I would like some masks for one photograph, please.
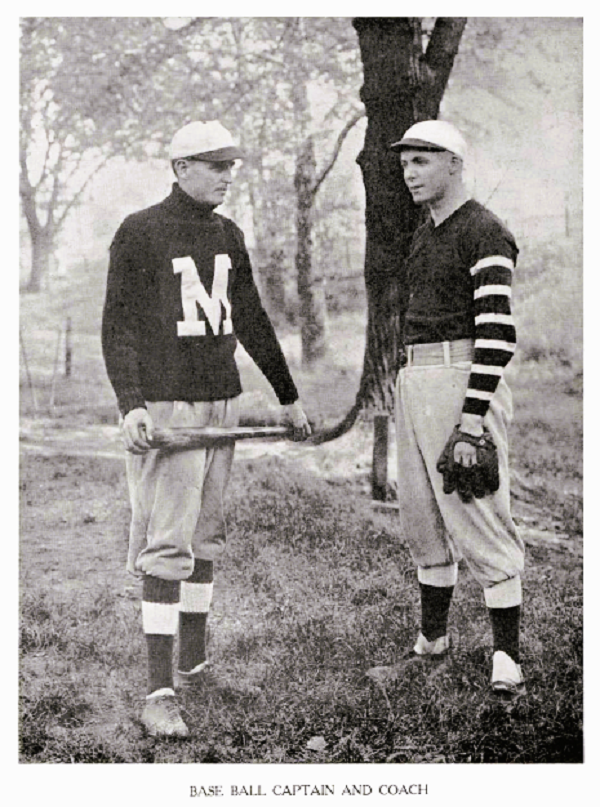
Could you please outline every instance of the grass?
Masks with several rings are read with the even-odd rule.
[[[464,569],[452,613],[453,629],[461,639],[451,660],[431,670],[408,666],[396,677],[381,681],[366,674],[370,669],[389,664],[413,640],[418,619],[418,591],[407,550],[399,540],[392,517],[374,514],[367,502],[342,486],[324,483],[275,458],[254,462],[240,461],[234,466],[229,509],[229,551],[218,567],[211,623],[211,652],[216,680],[200,699],[183,701],[193,735],[187,744],[145,739],[138,722],[144,688],[144,653],[139,600],[121,570],[126,550],[127,508],[114,504],[127,498],[121,466],[108,460],[27,457],[22,465],[21,668],[21,760],[27,762],[261,762],[265,763],[436,762],[577,762],[582,760],[582,680],[581,571],[579,557],[538,548],[530,551],[525,590],[524,659],[529,685],[528,698],[509,709],[489,697],[490,633],[480,593]],[[57,509],[41,521],[49,501],[71,491],[74,477],[79,479],[73,518],[65,520]],[[93,490],[98,518],[86,521],[85,504]],[[313,738],[323,738],[312,751]]]

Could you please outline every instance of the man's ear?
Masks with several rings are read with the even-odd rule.
[[[463,166],[463,162],[461,158],[452,153],[450,163],[450,174],[454,174],[461,171]]]
[[[185,168],[188,166],[185,160],[181,158],[172,161],[172,167],[176,177],[179,177],[182,168],[184,169],[183,173],[185,174]]]

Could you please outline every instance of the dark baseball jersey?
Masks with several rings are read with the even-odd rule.
[[[102,346],[107,371],[123,414],[150,401],[206,401],[227,399],[241,394],[241,382],[234,355],[238,339],[268,379],[281,404],[294,403],[298,394],[271,323],[260,301],[242,231],[230,220],[214,212],[213,207],[196,202],[175,183],[171,194],[160,203],[127,217],[118,230],[112,242],[102,326]]]
[[[420,227],[414,235],[408,261],[409,302],[405,320],[405,344],[440,342],[468,338],[475,339],[473,362],[463,412],[484,416],[504,369],[515,352],[516,332],[511,311],[511,286],[518,250],[513,236],[497,217],[478,202],[470,199],[437,226],[430,220]]]

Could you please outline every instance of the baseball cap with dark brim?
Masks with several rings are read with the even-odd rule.
[[[235,146],[231,146],[212,151],[200,153],[178,158],[179,159],[192,159],[196,161],[208,161],[212,162],[229,161],[243,158],[243,154],[239,148]]]
[[[464,160],[467,153],[467,145],[461,133],[451,123],[444,121],[430,120],[416,123],[407,130],[401,140],[391,144],[390,150],[397,152],[407,149],[414,149],[426,151],[446,151],[456,155]]]
[[[438,152],[447,151],[445,148],[420,140],[412,138],[408,138],[392,145],[391,148],[394,151],[400,151],[404,149],[412,149],[424,151]]]
[[[169,156],[172,161],[178,159],[190,159],[206,161],[228,161],[242,158],[242,152],[235,143],[230,132],[217,121],[204,122],[200,121],[194,121],[184,126],[175,133],[171,142],[169,150]]]

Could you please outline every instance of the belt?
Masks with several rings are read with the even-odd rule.
[[[473,361],[474,339],[460,339],[459,340],[436,343],[425,343],[406,346],[406,361],[403,366],[432,365],[438,365],[449,366],[455,362]]]

